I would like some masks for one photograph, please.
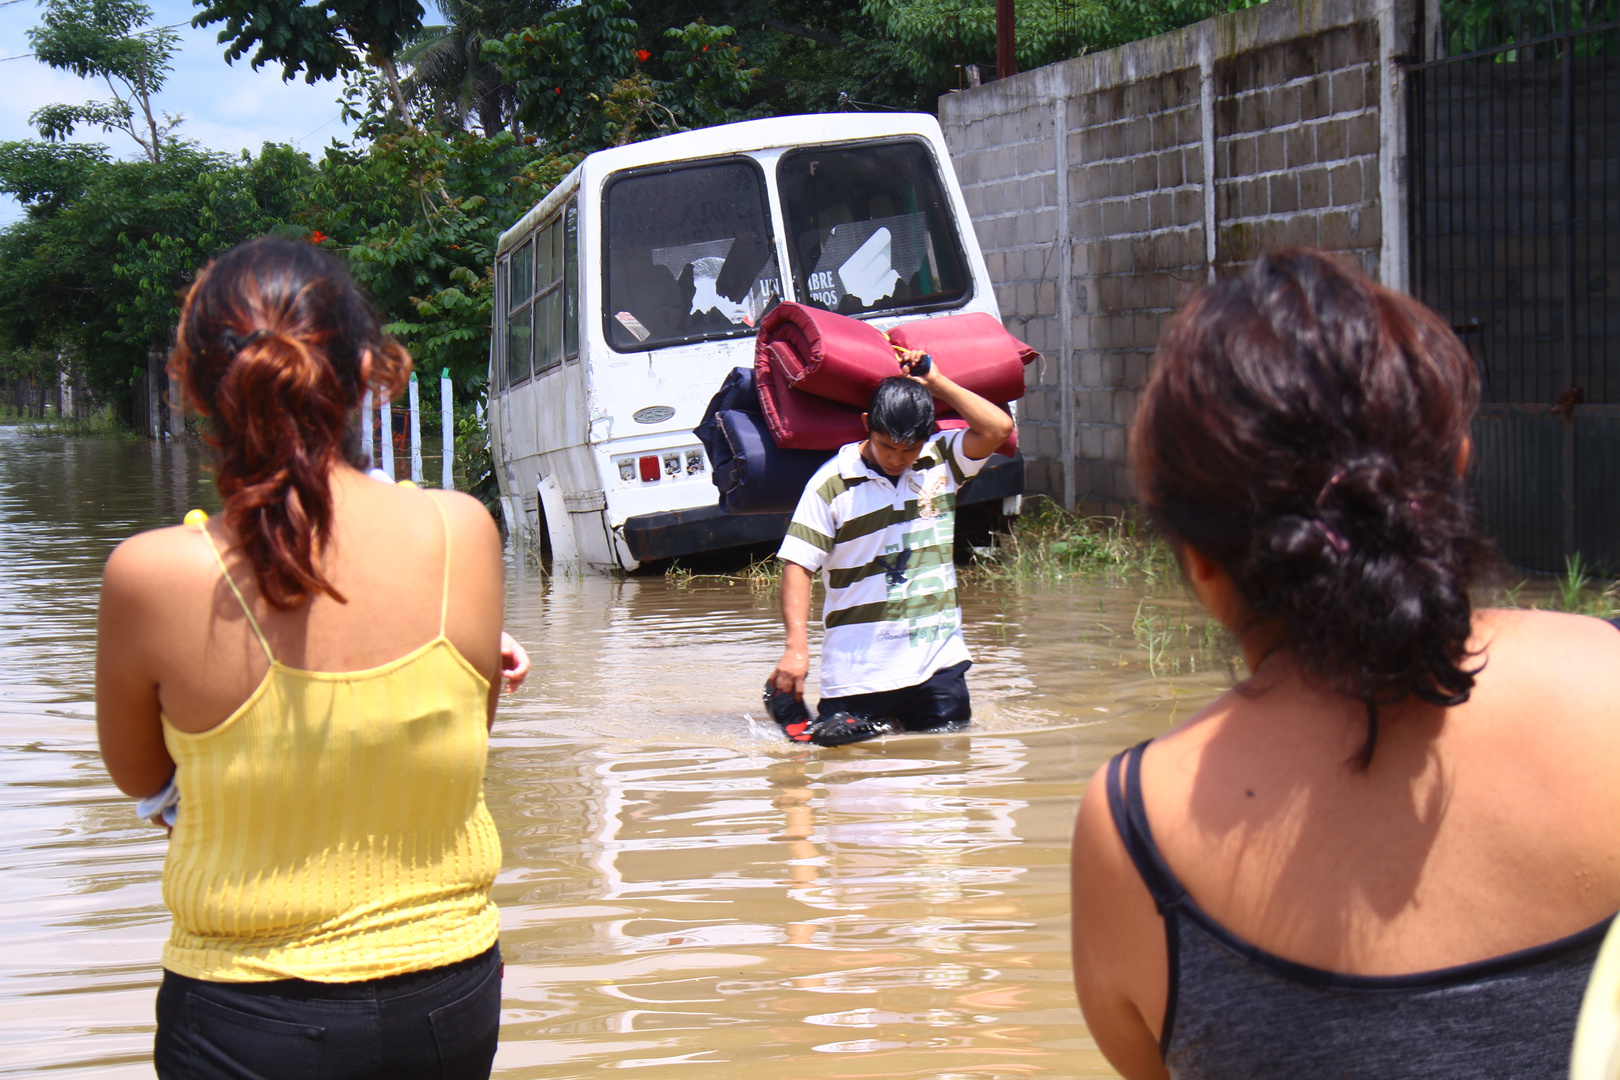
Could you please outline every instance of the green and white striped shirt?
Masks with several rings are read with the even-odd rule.
[[[962,450],[963,428],[934,434],[912,467],[895,482],[861,458],[859,443],[847,444],[808,481],[778,553],[780,558],[821,573],[825,590],[820,690],[829,697],[879,692],[917,685],[939,670],[970,658],[961,634],[953,557],[955,508],[958,489],[984,466],[984,460],[969,459]]]

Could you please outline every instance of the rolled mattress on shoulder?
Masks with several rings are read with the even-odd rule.
[[[836,313],[794,303],[781,303],[764,317],[757,333],[756,356],[775,345],[774,358],[789,388],[864,410],[881,380],[901,373],[893,348],[897,347],[928,352],[942,372],[958,384],[1000,405],[1024,395],[1024,367],[1040,354],[1005,330],[997,319],[985,313],[970,313],[922,319],[900,324],[885,335],[870,324]]]
[[[992,402],[1003,404],[1021,398],[1025,392],[1024,367],[1040,356],[1038,352],[1009,333],[997,319],[985,313],[976,312],[925,319],[900,324],[888,332],[888,339],[894,346],[929,353],[941,371],[953,381]]]
[[[777,445],[784,449],[811,450],[832,450],[847,443],[862,440],[866,433],[861,417],[864,407],[858,408],[796,389],[789,382],[785,370],[791,362],[789,346],[782,342],[765,343],[762,337],[756,351],[755,382],[762,414]]]
[[[806,484],[818,468],[833,455],[831,450],[783,449],[776,444],[762,414],[728,409],[715,414],[716,426],[727,446],[725,466],[716,465],[713,475],[722,509],[732,514],[789,513],[794,510]]]
[[[865,322],[825,310],[786,301],[776,306],[762,318],[757,334],[756,354],[762,354],[772,344],[779,345],[779,364],[788,385],[800,392],[864,410],[881,380],[901,373],[893,350],[881,331]]]

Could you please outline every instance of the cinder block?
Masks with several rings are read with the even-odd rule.
[[[1274,174],[1269,177],[1270,212],[1274,214],[1291,213],[1300,208],[1300,173],[1294,169],[1287,172]]]
[[[1102,458],[1112,462],[1123,463],[1126,458],[1126,449],[1125,430],[1123,426],[1111,425],[1103,429],[1103,435]]]
[[[1201,187],[1183,187],[1174,192],[1174,221],[1179,225],[1189,225],[1203,220],[1204,210],[1202,191]]]
[[[1327,163],[1339,161],[1346,157],[1350,128],[1353,123],[1362,117],[1334,117],[1316,124],[1317,160]]]
[[[1323,75],[1311,79],[1300,85],[1300,113],[1302,121],[1309,121],[1321,118],[1330,112],[1331,81],[1329,76]]]
[[[1287,153],[1284,134],[1280,132],[1263,132],[1257,138],[1257,172],[1264,173],[1278,171],[1287,167]]]
[[[1363,198],[1362,187],[1362,170],[1359,163],[1345,163],[1334,166],[1329,172],[1330,204],[1336,206],[1348,206],[1360,204]]]
[[[1349,212],[1351,235],[1354,247],[1376,248],[1382,243],[1382,224],[1381,215],[1374,206],[1363,209],[1354,209]]]
[[[1157,175],[1158,185],[1162,188],[1178,187],[1185,182],[1185,172],[1183,166],[1184,151],[1178,148],[1160,153],[1157,158]]]
[[[1101,368],[1100,353],[1093,351],[1085,351],[1080,353],[1077,373],[1078,387],[1089,387],[1101,385]]]
[[[1172,192],[1158,191],[1148,196],[1149,208],[1149,230],[1157,230],[1174,226],[1174,196]]]
[[[1230,178],[1250,175],[1257,171],[1258,156],[1257,152],[1258,138],[1253,136],[1237,136],[1228,139],[1220,144],[1225,150],[1225,177]]]
[[[1348,155],[1374,154],[1378,152],[1380,139],[1378,114],[1374,112],[1366,112],[1347,119],[1347,151]]]
[[[1138,197],[1130,200],[1127,205],[1127,227],[1130,232],[1136,233],[1147,232],[1150,228],[1150,206],[1147,198]]]
[[[1275,87],[1263,95],[1266,100],[1265,112],[1269,127],[1280,127],[1298,123],[1302,117],[1301,98],[1302,87],[1298,84]]]
[[[1103,457],[1103,429],[1095,424],[1085,424],[1076,433],[1079,439],[1082,458],[1089,458],[1094,461]]]
[[[1286,219],[1274,217],[1265,217],[1255,223],[1255,254],[1288,246],[1289,241]]]
[[[1319,238],[1318,219],[1315,214],[1300,213],[1290,216],[1286,221],[1286,244],[1291,247],[1321,247]]]
[[[1152,352],[1140,352],[1128,357],[1126,365],[1126,386],[1132,389],[1131,409],[1134,414],[1135,400],[1134,391],[1146,387],[1147,375],[1151,365]],[[1165,318],[1161,317],[1160,325],[1162,334]]]
[[[1123,428],[1134,416],[1136,395],[1132,390],[1122,389],[1113,393],[1111,404],[1112,420]],[[1140,359],[1134,356],[1132,360]]]
[[[1110,389],[1120,387],[1123,382],[1123,358],[1121,352],[1111,351],[1102,354],[1102,375],[1101,386]],[[1097,415],[1105,415],[1103,412]]]
[[[1299,194],[1299,204],[1302,209],[1319,209],[1330,205],[1330,186],[1328,169],[1316,167],[1300,171],[1298,180]]]
[[[1317,160],[1316,155],[1314,127],[1301,125],[1287,130],[1284,135],[1286,167],[1296,168],[1313,163]]]
[[[1365,107],[1367,101],[1365,92],[1366,78],[1364,67],[1355,67],[1334,72],[1331,78],[1330,101],[1331,112],[1339,114],[1358,111]]]

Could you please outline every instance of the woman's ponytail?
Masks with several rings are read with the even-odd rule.
[[[397,396],[409,374],[410,359],[401,346],[381,333],[376,316],[338,260],[310,245],[269,237],[238,246],[205,267],[187,296],[170,367],[193,410],[213,420],[207,439],[217,452],[216,485],[225,504],[225,521],[253,568],[260,591],[270,605],[287,610],[317,591],[344,600],[319,567],[319,554],[331,540],[333,509],[328,473],[348,456],[348,416],[358,405],[366,382]],[[370,379],[361,379],[369,357]]]

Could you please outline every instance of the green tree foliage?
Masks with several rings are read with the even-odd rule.
[[[735,29],[699,21],[665,30],[661,59],[671,78],[650,77],[645,66],[655,53],[638,45],[639,27],[629,0],[585,0],[548,13],[537,24],[484,45],[484,56],[496,62],[516,91],[518,120],[530,131],[561,150],[590,150],[627,143],[639,137],[711,124],[727,120],[729,107],[745,98],[759,70],[746,67],[740,49],[728,39]]]
[[[154,164],[161,158],[163,140],[181,121],[165,113],[161,122],[153,112],[152,97],[160,91],[171,68],[171,59],[177,37],[171,29],[150,27],[151,9],[134,0],[47,0],[41,24],[27,32],[37,60],[57,69],[70,71],[81,78],[105,81],[113,97],[77,105],[52,103],[31,114],[29,121],[46,141],[66,140],[79,125],[98,127],[107,132],[119,131],[130,136]]]
[[[250,65],[254,70],[271,62],[282,63],[285,80],[304,70],[307,83],[329,80],[360,70],[364,64],[373,65],[383,74],[402,118],[409,124],[411,117],[399,83],[394,55],[421,30],[424,11],[419,0],[318,0],[312,4],[293,0],[195,0],[202,10],[192,22],[199,27],[224,22],[218,40],[227,46],[225,54],[228,63],[251,52]]]
[[[123,397],[144,371],[148,352],[165,347],[175,320],[177,296],[202,262],[242,239],[271,230],[290,215],[299,177],[309,171],[307,162],[287,148],[268,148],[257,158],[234,159],[171,140],[159,161],[114,161],[102,149],[41,143],[0,143],[0,189],[25,203],[26,216],[0,233],[0,347],[25,348],[36,346],[70,349],[78,357],[86,380],[103,400]]]

